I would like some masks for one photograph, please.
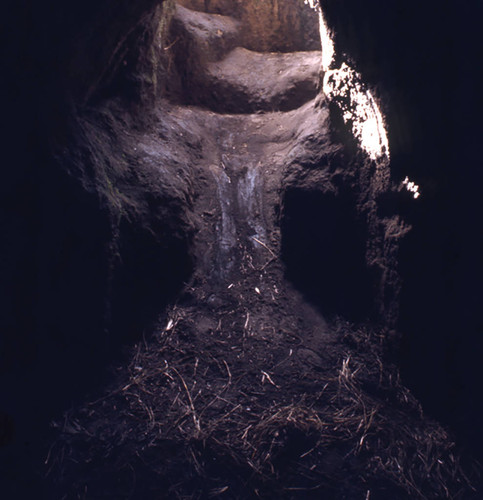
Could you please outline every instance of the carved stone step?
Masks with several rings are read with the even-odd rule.
[[[320,61],[321,55],[320,51],[287,53],[260,53],[241,48],[236,48],[223,60],[208,64],[200,85],[205,88],[201,93],[206,106],[218,112],[241,113],[248,113],[260,111],[286,111],[297,108],[316,97],[319,79]]]

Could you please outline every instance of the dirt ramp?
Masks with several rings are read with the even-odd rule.
[[[182,103],[206,107],[220,113],[252,113],[260,111],[286,111],[298,108],[316,97],[320,84],[320,74],[321,54],[320,50],[304,50],[308,47],[301,46],[296,50],[288,51],[275,44],[268,44],[264,46],[247,43],[252,24],[234,12],[223,10],[223,15],[198,11],[178,5],[176,11],[171,31],[175,66],[175,74],[181,90],[179,98]],[[252,13],[253,21],[259,22],[266,17],[273,23],[274,16],[263,13]],[[268,32],[256,35],[257,40],[263,40]],[[242,8],[248,9],[249,3]]]
[[[241,112],[272,111],[277,110],[286,111],[297,108],[311,100],[317,95],[319,79],[320,52],[274,53],[267,54],[254,52],[241,48],[236,48],[224,60],[209,65],[204,81],[205,89],[205,102],[213,109],[219,112]]]

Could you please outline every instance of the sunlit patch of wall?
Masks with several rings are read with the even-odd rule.
[[[384,157],[389,158],[390,154],[387,134],[382,114],[370,90],[366,88],[362,81],[361,75],[344,62],[337,68],[333,68],[335,57],[335,49],[333,41],[322,12],[319,10],[322,50],[323,90],[327,97],[337,103],[342,111],[344,122],[351,126],[352,132],[358,141],[361,148],[374,160]]]
[[[420,195],[419,188],[420,187],[413,182],[408,179],[407,175],[402,183],[405,188],[410,192],[413,194],[414,199],[417,199]]]
[[[319,12],[319,21],[322,51],[322,59],[321,68],[323,72],[322,89],[327,98],[337,104],[341,110],[344,123],[349,126],[361,149],[366,152],[372,160],[390,160],[390,152],[388,136],[383,115],[371,90],[364,84],[361,74],[356,71],[345,62],[340,63],[340,67],[335,68],[335,47],[332,35],[324,17],[322,10],[314,0],[303,0]],[[402,184],[416,199],[421,196],[420,187],[406,177]]]

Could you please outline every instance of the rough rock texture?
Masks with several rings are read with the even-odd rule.
[[[272,53],[268,55],[250,51],[242,48],[235,48],[224,60],[210,64],[198,85],[199,90],[198,99],[202,99],[206,104],[220,112],[235,112],[242,109],[246,112],[261,110],[287,110],[299,107],[309,99],[316,97],[319,80],[320,52],[316,52],[276,54]],[[253,75],[257,76],[256,86],[253,83]]]
[[[194,11],[178,5],[176,10],[170,36],[173,41],[173,60],[178,70],[173,86],[170,92],[172,97],[176,96],[183,103],[207,106],[219,112],[254,112],[258,110],[292,109],[299,106],[316,95],[319,82],[320,52],[288,53],[273,52],[269,55],[244,48],[253,46],[243,44],[243,37],[247,29],[243,22],[231,16]],[[308,26],[315,26],[318,21],[317,16],[311,11],[312,17]],[[253,87],[253,74],[257,74],[258,86]],[[284,32],[290,29],[285,25]]]
[[[482,233],[483,200],[480,193],[483,182],[483,170],[477,166],[480,156],[482,103],[481,98],[481,74],[474,62],[481,59],[481,33],[479,25],[482,13],[481,3],[471,1],[458,8],[435,1],[426,2],[415,10],[408,3],[347,0],[335,2],[321,0],[330,27],[334,30],[339,53],[351,54],[366,80],[376,84],[387,105],[385,110],[389,133],[393,178],[398,182],[408,176],[421,186],[422,195],[416,202],[409,197],[404,201],[386,199],[382,206],[397,206],[413,229],[404,242],[399,256],[403,283],[400,321],[398,327],[403,334],[403,350],[401,354],[405,377],[428,411],[450,423],[479,455],[483,449],[483,435],[480,423],[483,418],[483,386],[479,368],[483,353],[483,338],[481,316],[483,270]]]
[[[333,123],[332,135],[346,145],[344,151],[330,141],[328,133],[320,135],[321,125],[309,115],[305,118],[304,130],[285,161],[291,167],[281,187],[289,199],[287,208],[297,210],[283,221],[294,220],[286,225],[289,235],[284,241],[284,255],[295,267],[289,273],[320,304],[339,303],[331,313],[347,313],[358,308],[357,319],[370,317],[390,326],[397,320],[399,283],[397,268],[399,241],[407,233],[407,226],[392,212],[377,212],[381,198],[397,198],[401,195],[391,187],[388,162],[372,162],[359,153],[347,130],[339,124],[338,110],[334,107],[331,111]],[[175,42],[172,48],[179,93],[170,93],[178,102],[206,107],[218,112],[244,113],[297,108],[315,96],[319,85],[320,53],[311,51],[287,53],[261,53],[233,47],[236,42],[243,44],[243,24],[239,24],[230,16],[194,11],[178,6],[173,21],[171,37]],[[311,224],[313,219],[307,217],[307,212],[323,222],[327,217],[333,221],[325,228],[331,236]],[[322,264],[339,255],[345,252],[340,266]],[[299,210],[308,192],[315,203]],[[290,233],[292,227],[305,227],[308,232],[304,235]],[[298,251],[313,258],[300,259]],[[312,11],[312,23],[317,23],[317,15]],[[328,190],[333,201],[324,199]],[[299,198],[294,205],[290,201],[292,196]],[[342,211],[340,223],[333,224]],[[227,9],[219,8],[217,12],[228,13]],[[347,227],[346,236],[342,236],[343,226]],[[331,299],[337,289],[339,298]],[[331,247],[326,240],[334,242]],[[329,151],[329,156],[322,158]]]
[[[281,52],[289,52],[320,49],[320,38],[318,30],[318,23],[314,21],[314,14],[312,9],[302,1],[287,2],[282,0],[253,1],[235,0],[180,0],[179,4],[193,10],[215,14],[230,16],[240,21],[242,29],[240,41],[241,46],[250,50],[264,52],[274,51]]]
[[[455,460],[454,447],[443,429],[423,418],[418,405],[399,382],[396,367],[382,368],[384,338],[377,329],[358,329],[337,319],[330,325],[321,314],[394,321],[397,304],[397,242],[406,228],[392,210],[400,195],[390,187],[387,165],[363,162],[323,97],[291,104],[292,111],[251,115],[238,98],[240,115],[222,116],[212,110],[188,108],[191,77],[226,56],[236,44],[252,51],[314,49],[311,32],[301,37],[297,17],[289,15],[288,2],[237,2],[239,13],[227,20],[226,2],[205,2],[220,18],[193,13],[180,17],[167,30],[173,7],[170,1],[37,3],[24,0],[9,6],[1,46],[6,53],[2,92],[11,97],[6,104],[5,175],[2,184],[2,336],[0,432],[2,481],[10,481],[7,496],[41,497],[41,474],[47,472],[65,495],[88,495],[159,499],[168,485],[174,494],[222,495],[225,477],[235,477],[234,491],[246,496],[248,480],[253,494],[306,498],[323,485],[338,499],[345,479],[354,478],[342,493],[349,498],[377,491],[381,498],[404,498],[422,491],[439,498],[449,491],[471,491]],[[128,362],[113,375],[110,390],[98,379],[101,366],[119,344],[145,335]],[[76,407],[53,432],[57,444],[42,446],[48,419],[71,404]],[[96,384],[101,398],[79,405],[75,399]],[[322,225],[319,234],[307,222],[307,213]],[[228,436],[229,447],[220,446],[219,436]],[[50,450],[46,471],[38,472]],[[413,449],[420,451],[421,460],[414,463]],[[147,340],[154,323],[157,335]]]
[[[177,155],[184,145],[192,147],[191,167],[192,211],[197,230],[191,249],[196,260],[193,275],[174,304],[159,323],[155,335],[133,348],[129,365],[118,368],[108,388],[55,423],[56,437],[47,462],[57,495],[75,496],[87,491],[92,497],[143,498],[204,498],[221,495],[230,498],[321,498],[371,498],[446,497],[462,492],[471,494],[471,486],[451,456],[454,447],[443,429],[424,418],[416,402],[398,381],[397,368],[386,364],[387,329],[356,327],[335,317],[340,314],[358,320],[393,321],[396,279],[385,271],[394,269],[397,244],[407,228],[395,215],[376,213],[377,197],[391,194],[388,163],[364,161],[364,156],[341,143],[328,101],[322,95],[299,104],[295,95],[285,110],[262,112],[273,96],[261,93],[257,72],[247,73],[242,66],[238,75],[248,94],[257,96],[259,104],[251,114],[244,99],[231,99],[233,112],[217,113],[218,102],[206,100],[203,108],[165,101],[160,102],[160,125],[180,136],[163,142],[163,134],[150,143],[151,157]],[[288,60],[305,62],[310,53],[295,53],[288,55],[258,54],[249,60],[253,70],[264,56],[280,79],[276,85],[291,85],[283,75]],[[217,77],[231,81],[231,92],[242,84],[235,81],[234,65],[220,64]],[[193,27],[196,15],[184,16]],[[148,139],[139,138],[143,151]],[[203,29],[202,40],[212,38]]]
[[[120,2],[115,7],[109,2],[73,2],[67,8],[56,1],[43,6],[23,1],[9,11],[2,48],[6,53],[2,91],[10,97],[4,110],[8,127],[3,138],[6,170],[1,190],[3,231],[1,267],[0,410],[15,422],[15,428],[5,432],[2,442],[15,444],[14,454],[22,450],[45,423],[45,419],[95,383],[106,360],[118,355],[120,345],[146,334],[167,300],[172,299],[193,268],[188,244],[194,228],[189,213],[191,192],[189,168],[194,146],[180,144],[176,156],[160,159],[149,147],[163,133],[166,141],[173,132],[164,129],[150,109],[166,78],[166,34],[173,7],[169,2]],[[18,39],[20,33],[29,34],[27,39]]]
[[[212,60],[220,60],[239,43],[241,27],[240,22],[230,16],[193,11],[177,4],[176,11],[173,21],[173,30],[180,30],[180,33],[175,32],[170,36],[177,42],[185,42],[186,39],[191,39],[193,45],[192,50],[196,52],[185,54],[185,60],[190,56],[196,56],[199,60],[199,65]]]

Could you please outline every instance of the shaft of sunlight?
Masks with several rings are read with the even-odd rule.
[[[382,114],[372,94],[362,83],[361,75],[345,63],[341,64],[340,68],[332,68],[334,61],[335,49],[331,34],[321,10],[319,10],[321,43],[322,47],[323,90],[328,98],[335,101],[342,110],[344,122],[350,125],[353,133],[363,150],[374,160],[385,158],[389,159],[390,154],[387,134]]]
[[[320,34],[322,50],[322,70],[325,72],[329,71],[329,69],[332,63],[334,58],[335,50],[334,44],[329,30],[323,15],[321,9],[319,9],[319,22]]]

